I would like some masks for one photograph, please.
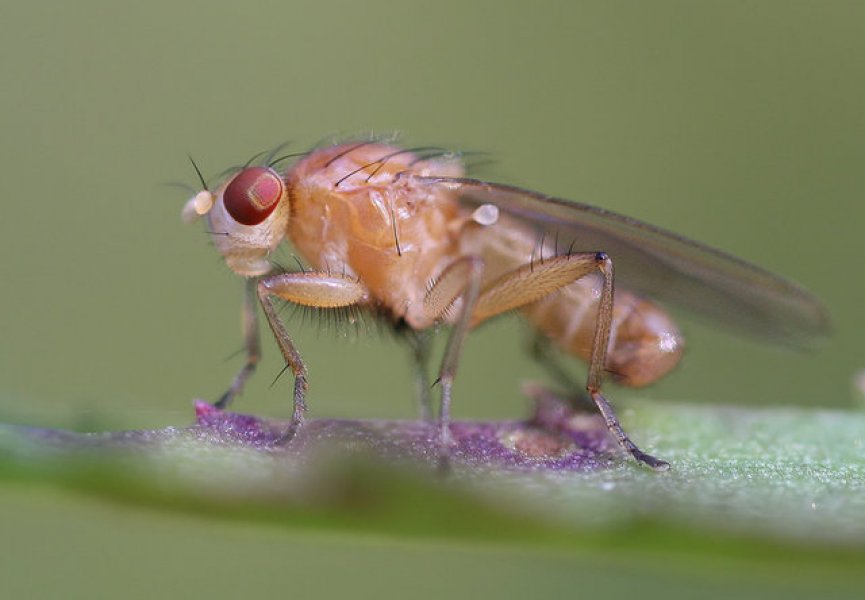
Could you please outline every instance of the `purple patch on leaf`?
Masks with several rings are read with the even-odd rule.
[[[204,401],[195,401],[196,423],[189,427],[170,427],[162,429],[92,433],[81,433],[59,430],[4,426],[0,430],[13,434],[23,444],[15,445],[18,453],[87,451],[97,455],[114,456],[118,451],[135,454],[177,442],[195,441],[204,445],[251,450],[264,453],[276,460],[304,463],[323,455],[339,457],[363,453],[391,462],[420,464],[435,467],[440,464],[442,455],[437,424],[420,421],[315,419],[306,422],[291,439],[285,439],[289,423],[221,410]],[[584,472],[606,467],[617,461],[618,450],[599,416],[578,413],[554,396],[537,388],[530,393],[535,403],[534,415],[526,421],[454,422],[450,425],[451,441],[447,454],[448,462],[456,468],[482,469],[512,469],[563,472]]]
[[[534,416],[529,421],[453,422],[450,428],[452,442],[447,455],[451,463],[476,468],[509,468],[560,471],[587,471],[609,466],[616,450],[600,418],[576,413],[552,397],[537,396]],[[420,462],[436,465],[440,458],[438,431],[436,424],[417,421],[317,419],[306,422],[291,440],[284,440],[289,424],[221,410],[206,402],[195,401],[197,424],[189,430],[216,444],[236,444],[263,451],[303,458],[324,451],[333,454],[363,451],[387,460]]]

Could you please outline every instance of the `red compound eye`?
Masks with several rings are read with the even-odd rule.
[[[250,226],[258,224],[265,220],[274,210],[284,191],[284,183],[278,174],[271,169],[264,167],[248,167],[238,173],[226,188],[223,194],[223,201],[226,209],[233,219],[239,223]]]

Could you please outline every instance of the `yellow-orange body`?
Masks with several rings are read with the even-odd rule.
[[[436,380],[442,393],[438,413],[439,464],[444,467],[449,459],[452,392],[462,345],[470,329],[497,315],[517,310],[544,336],[566,352],[588,362],[585,390],[620,447],[637,461],[656,470],[665,470],[670,464],[642,451],[626,434],[601,389],[605,370],[630,387],[647,385],[667,374],[680,360],[684,341],[674,322],[652,299],[670,302],[775,342],[792,345],[819,338],[828,332],[828,318],[820,301],[800,286],[728,254],[629,217],[586,204],[553,198],[530,190],[463,177],[462,164],[437,149],[403,150],[380,142],[335,145],[311,151],[284,172],[275,168],[292,154],[242,166],[213,193],[193,162],[203,188],[183,206],[182,218],[189,222],[205,216],[214,242],[231,270],[247,279],[243,316],[247,360],[215,406],[225,408],[241,391],[261,358],[256,305],[260,306],[294,380],[293,414],[283,442],[291,442],[305,422],[308,370],[278,309],[277,300],[319,309],[366,306],[401,329],[426,330],[441,322],[452,325]],[[427,367],[429,336],[406,335],[417,365],[420,412],[425,420],[432,420]],[[284,273],[272,267],[270,255],[286,238],[312,269]]]
[[[462,166],[452,159],[420,160],[417,155],[385,144],[338,145],[311,152],[286,174],[289,213],[285,219],[287,236],[302,257],[318,270],[355,277],[369,292],[364,302],[418,330],[433,326],[436,320],[424,311],[423,300],[431,284],[456,259],[473,254],[484,261],[482,287],[515,269],[565,252],[572,241],[579,250],[603,252],[603,248],[579,248],[579,240],[540,240],[528,224],[504,215],[490,222],[474,220],[472,210],[461,204],[455,192],[444,186],[418,186],[403,174],[461,176]],[[678,329],[661,307],[619,288],[616,295],[606,366],[625,385],[642,386],[657,380],[677,365],[684,343]],[[562,349],[587,361],[590,357],[601,283],[600,277],[588,276],[519,310],[525,317]]]

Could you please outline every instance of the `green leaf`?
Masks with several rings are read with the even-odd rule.
[[[494,540],[501,543],[612,552],[645,563],[674,561],[686,565],[711,557],[781,569],[794,565],[836,577],[860,577],[865,535],[865,414],[794,409],[748,409],[648,403],[624,412],[624,421],[636,440],[673,464],[670,471],[658,474],[636,464],[618,452],[596,420],[577,417],[586,447],[572,446],[567,452],[583,453],[585,461],[565,467],[546,456],[534,456],[519,466],[459,459],[445,478],[407,449],[435,429],[402,422],[312,421],[306,428],[315,442],[293,453],[278,449],[262,434],[278,434],[284,425],[226,413],[200,417],[197,427],[87,435],[9,426],[0,426],[0,478],[57,485],[126,502],[225,518],[261,521],[288,526],[376,532],[399,536]],[[455,439],[461,445],[481,424],[499,444],[530,428],[529,423],[456,424]],[[400,439],[407,427],[422,437]],[[562,448],[543,446],[558,456]],[[376,443],[387,439],[386,452]]]

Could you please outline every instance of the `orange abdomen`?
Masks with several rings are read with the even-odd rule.
[[[679,362],[685,343],[678,328],[665,311],[650,301],[624,290],[617,290],[615,296],[612,327],[605,368],[621,384],[636,387],[648,385],[664,376]],[[556,293],[523,309],[523,313],[529,321],[563,350],[589,362],[598,309],[597,295],[594,289],[600,283],[594,278],[588,278],[571,285]]]
[[[648,385],[666,375],[680,360],[684,342],[679,329],[662,308],[641,297],[621,288],[616,288],[611,333],[605,367],[622,384],[632,386]],[[591,354],[601,288],[601,279],[599,275],[583,278],[519,310],[539,331],[564,351],[589,362]],[[514,269],[561,253],[568,246],[553,239],[540,239],[532,229],[513,217],[502,215],[496,224],[488,227],[467,227],[460,240],[462,252],[481,256],[484,260],[486,281],[492,281]]]

